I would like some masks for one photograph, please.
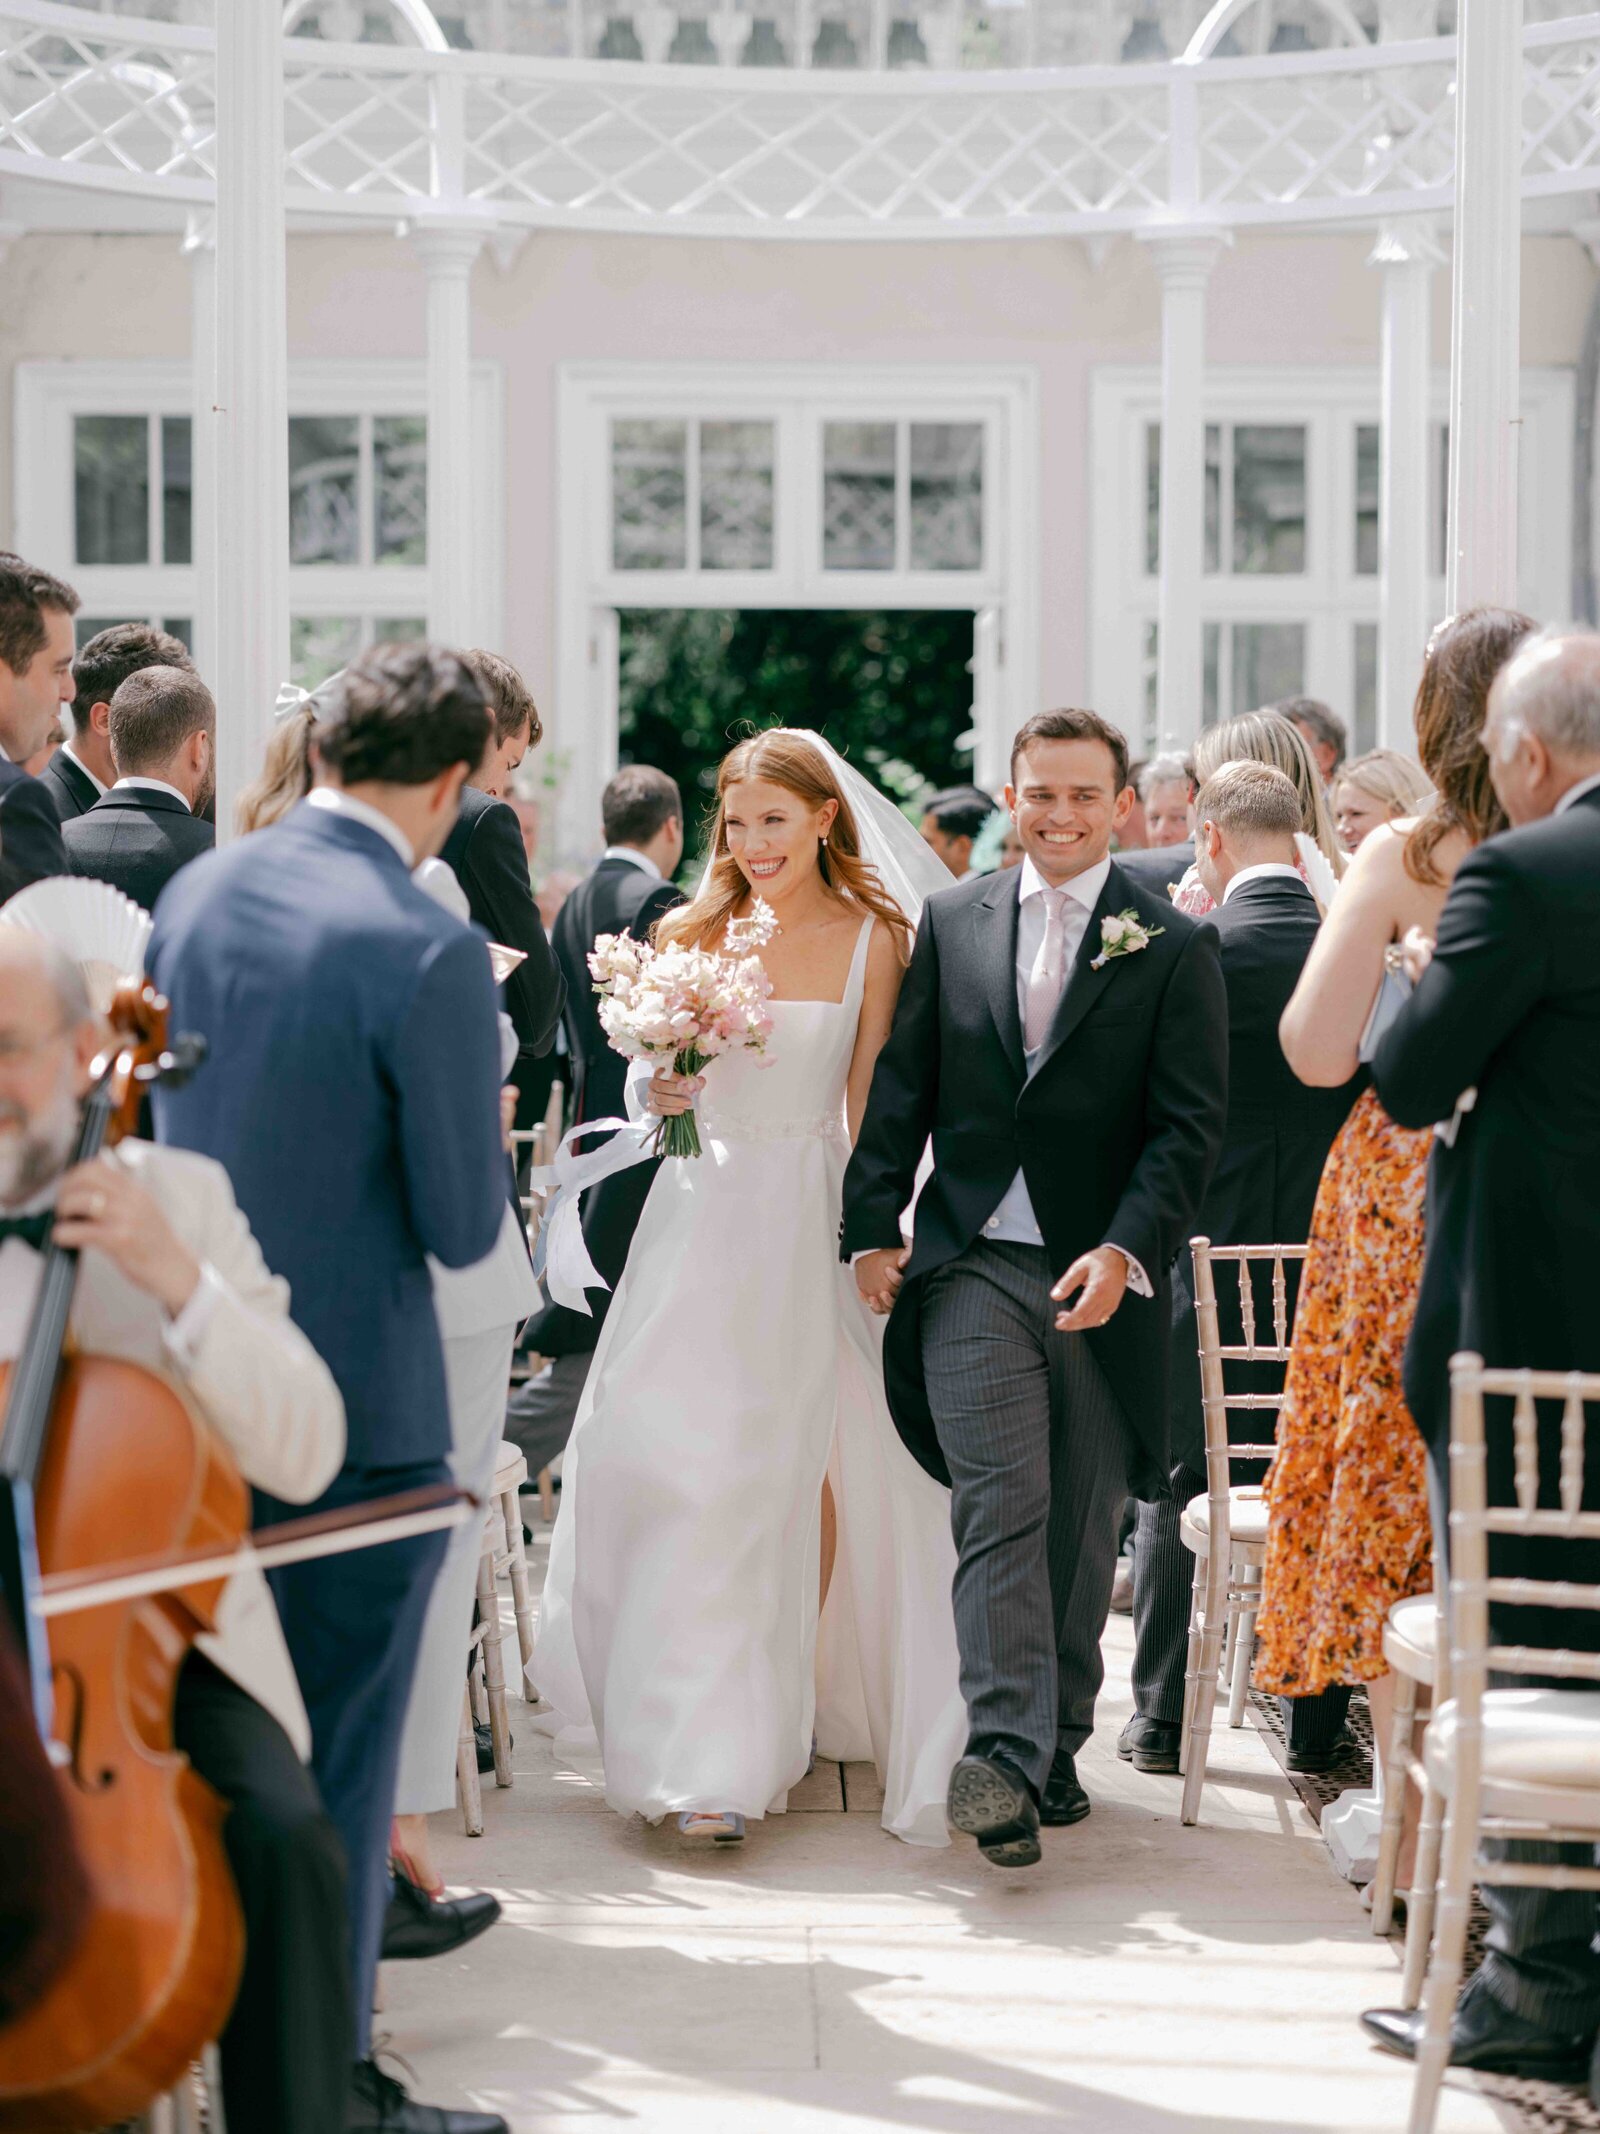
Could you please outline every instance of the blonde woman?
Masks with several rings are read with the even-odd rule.
[[[1353,854],[1368,835],[1384,824],[1423,814],[1434,799],[1434,786],[1418,764],[1397,751],[1379,748],[1353,759],[1340,768],[1332,787],[1335,828],[1346,853]]]
[[[531,1681],[551,1707],[558,1750],[578,1759],[599,1749],[609,1805],[656,1822],[672,1815],[685,1838],[737,1842],[751,1819],[782,1811],[813,1756],[876,1762],[885,1790],[884,1826],[911,1843],[946,1844],[945,1790],[965,1738],[951,1595],[955,1561],[947,1497],[904,1449],[888,1415],[879,1330],[837,1253],[844,1171],[896,1000],[921,894],[951,879],[908,822],[813,734],[777,728],[739,745],[721,766],[710,863],[697,897],[660,921],[657,941],[711,947],[762,898],[782,929],[760,953],[773,987],[774,1034],[764,1063],[742,1052],[713,1059],[702,1081],[633,1072],[657,1116],[683,1111],[698,1095],[705,1154],[660,1165],[600,1337],[568,1447]],[[828,1582],[824,1483],[836,1508],[836,1553]]]
[[[1273,710],[1255,710],[1203,730],[1192,755],[1197,787],[1205,784],[1226,762],[1252,760],[1268,763],[1288,776],[1296,789],[1302,809],[1301,868],[1314,897],[1324,912],[1347,863],[1308,744],[1290,719]],[[1203,916],[1215,907],[1193,865],[1172,891],[1174,905],[1193,916]]]
[[[235,827],[240,836],[267,827],[283,818],[311,790],[310,740],[317,718],[316,700],[309,698],[279,720],[268,743],[260,773],[239,794],[235,808]]]

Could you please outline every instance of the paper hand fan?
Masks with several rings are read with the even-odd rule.
[[[106,1013],[116,988],[125,978],[142,976],[153,923],[148,913],[112,885],[91,878],[62,876],[39,881],[13,896],[0,911],[0,921],[50,940],[80,965],[96,1011]]]

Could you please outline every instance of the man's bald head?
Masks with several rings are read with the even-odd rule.
[[[1496,676],[1490,695],[1484,735],[1494,786],[1514,825],[1546,817],[1569,787],[1600,772],[1600,633],[1578,629],[1542,632],[1526,640]]]

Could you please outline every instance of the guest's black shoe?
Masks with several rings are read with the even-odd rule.
[[[1125,1726],[1118,1739],[1117,1754],[1123,1760],[1130,1761],[1136,1770],[1149,1773],[1176,1774],[1180,1768],[1181,1726],[1177,1723],[1152,1720],[1135,1715]]]
[[[488,1893],[474,1893],[462,1898],[433,1898],[398,1867],[394,1871],[393,1890],[386,1914],[380,1955],[386,1960],[425,1959],[451,1952],[478,1937],[498,1920],[502,1911],[498,1899]]]
[[[958,1761],[951,1776],[946,1811],[952,1827],[974,1837],[984,1857],[998,1867],[1024,1867],[1040,1861],[1039,1810],[1024,1778],[1002,1759],[969,1754]]]
[[[492,1730],[488,1723],[474,1722],[474,1735],[477,1765],[480,1775],[487,1775],[495,1769],[495,1763]],[[514,1747],[514,1735],[509,1740],[508,1747]]]
[[[1464,2069],[1582,2087],[1589,2079],[1594,2037],[1580,2034],[1554,2035],[1503,2008],[1486,1990],[1469,1988],[1458,2003],[1452,2019],[1450,2065]],[[1368,2036],[1387,2050],[1414,2060],[1422,2038],[1425,2018],[1420,2010],[1372,2009],[1359,2018]]]
[[[1286,1767],[1292,1773],[1307,1775],[1325,1774],[1332,1768],[1349,1744],[1348,1736],[1342,1735],[1331,1744],[1308,1748],[1287,1747],[1286,1752]]]
[[[1081,1821],[1090,1813],[1091,1803],[1076,1775],[1074,1756],[1058,1750],[1044,1790],[1039,1816],[1040,1823],[1048,1827],[1063,1827]]]
[[[371,2059],[355,2064],[345,2123],[346,2134],[509,2134],[508,2124],[500,2115],[424,2105],[413,2100],[399,2082],[382,2072]]]

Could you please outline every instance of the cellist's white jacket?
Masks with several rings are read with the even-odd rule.
[[[344,1405],[325,1363],[289,1317],[289,1285],[269,1271],[222,1167],[206,1156],[128,1138],[112,1154],[147,1190],[204,1269],[200,1290],[176,1321],[97,1251],[83,1254],[70,1328],[79,1351],[127,1360],[172,1378],[184,1389],[232,1452],[246,1480],[286,1503],[308,1503],[321,1495],[339,1471],[345,1451]],[[253,1563],[230,1578],[219,1606],[217,1633],[200,1638],[199,1648],[278,1719],[304,1758],[311,1744],[305,1711],[270,1591]],[[0,1244],[0,1361],[15,1358],[25,1334],[41,1263],[31,1246],[14,1237]]]

